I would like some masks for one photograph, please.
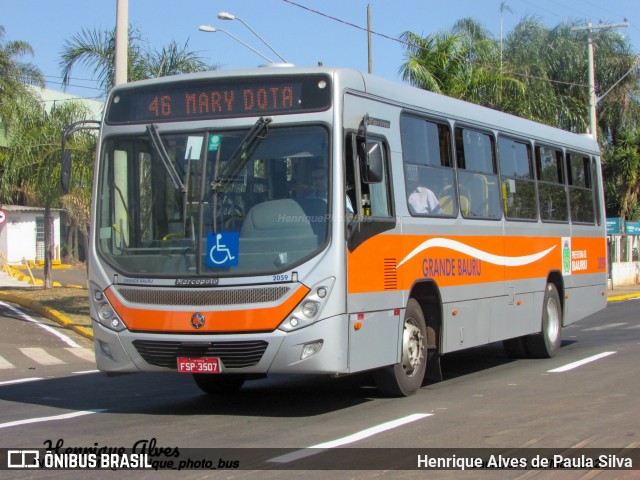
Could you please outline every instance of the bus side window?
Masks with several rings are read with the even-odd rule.
[[[595,215],[597,225],[601,225],[602,221],[601,203],[599,192],[600,189],[598,188],[600,181],[598,177],[598,167],[596,159],[592,157],[591,160],[591,168],[592,188],[594,197]]]
[[[536,163],[538,183],[538,190],[540,210],[540,216],[543,221],[568,222],[568,208],[566,190],[562,165],[563,155],[562,151],[544,146],[536,146],[535,150],[536,156]]]
[[[365,181],[364,169],[366,168],[364,158],[360,158],[358,163],[361,167],[360,172],[362,199],[362,214],[377,217],[390,217],[388,167],[387,155],[382,141],[378,140],[368,140],[366,147],[361,142],[361,146],[366,148],[357,148],[359,153],[362,156],[365,149],[369,150],[371,155],[381,155],[381,176],[380,181],[375,180]]]
[[[536,220],[538,215],[535,179],[534,180],[531,146],[527,143],[503,137],[499,137],[498,144],[502,192],[505,217],[509,219]]]
[[[437,123],[409,115],[403,115],[401,122],[401,133],[405,179],[405,189],[408,208],[411,215],[418,216],[435,216],[454,217],[458,215],[458,207],[454,185],[454,171],[452,167],[449,126],[443,123]],[[468,203],[465,198],[460,198],[463,211]]]
[[[488,134],[466,128],[457,127],[455,133],[458,173],[459,192],[461,204],[463,195],[468,199],[468,212],[463,216],[482,218],[498,219],[502,217],[500,194],[495,158],[493,137]]]
[[[567,153],[567,165],[571,218],[572,222],[581,223],[587,223],[591,224],[595,223],[594,200],[592,184],[591,171],[589,157],[573,153]]]

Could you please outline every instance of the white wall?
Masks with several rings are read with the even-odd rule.
[[[33,261],[37,259],[36,244],[36,217],[42,217],[44,212],[33,212],[11,211],[6,208],[7,216],[7,221],[0,228],[0,249],[9,263],[14,264],[22,263],[23,258]],[[54,256],[52,260],[60,260],[61,241],[60,236],[60,214],[57,210],[52,212],[54,224]]]

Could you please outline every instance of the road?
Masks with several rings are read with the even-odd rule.
[[[426,385],[415,396],[403,399],[380,397],[366,374],[338,379],[299,377],[274,377],[247,383],[239,393],[225,397],[210,397],[200,392],[190,377],[177,374],[139,374],[108,378],[94,371],[95,365],[86,354],[92,347],[89,341],[64,331],[75,346],[4,306],[0,306],[0,448],[36,448],[63,443],[63,447],[131,447],[139,441],[155,442],[158,448],[248,448],[265,449],[263,455],[270,459],[286,454],[313,457],[307,446],[378,448],[381,456],[392,448],[603,448],[640,447],[638,368],[640,361],[640,322],[637,300],[613,303],[606,310],[563,330],[563,346],[554,360],[508,360],[498,343],[443,358],[444,382]],[[268,470],[208,471],[191,470],[180,472],[180,478],[326,478],[328,472],[292,470],[286,472]],[[386,471],[382,469],[330,473],[333,478],[425,478],[425,471]],[[580,471],[562,472],[562,478],[637,478],[638,471]],[[16,471],[3,478],[84,478],[88,472]],[[559,471],[501,470],[499,478],[558,478]],[[175,478],[175,471],[142,471],[122,473],[126,478]],[[431,471],[428,478],[458,478],[458,471]],[[476,471],[471,478],[496,478],[496,472]],[[269,463],[269,469],[287,468],[296,463]]]

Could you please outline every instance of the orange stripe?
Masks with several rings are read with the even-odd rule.
[[[541,258],[521,266],[505,266],[477,258],[473,255],[442,246],[433,246],[417,254],[396,269],[398,288],[407,290],[418,279],[427,277],[433,278],[442,286],[467,285],[545,277],[552,270],[563,271],[563,252],[562,237],[515,237],[493,236],[452,236],[442,240],[458,242],[490,256],[513,258],[530,256],[552,249]],[[414,235],[378,235],[368,240],[353,252],[348,253],[348,293],[380,292],[385,290],[385,260],[395,259],[397,265],[425,241],[441,237],[434,237]],[[591,238],[576,238],[571,238],[571,259],[572,275],[606,272],[606,241],[603,237]]]
[[[132,308],[124,305],[118,298],[111,287],[107,289],[105,293],[113,308],[131,331],[160,331],[164,332],[205,333],[263,331],[273,331],[299,303],[310,290],[305,286],[300,286],[288,299],[278,306],[264,308],[208,311],[200,309],[176,311],[169,311],[138,308]],[[191,318],[194,312],[200,312],[205,318],[205,325],[196,331],[191,325]]]

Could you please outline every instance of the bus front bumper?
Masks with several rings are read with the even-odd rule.
[[[111,373],[146,372],[177,372],[177,357],[219,356],[222,373],[247,374],[338,374],[349,373],[347,360],[348,340],[346,315],[340,315],[322,320],[302,329],[288,333],[278,330],[268,333],[246,334],[221,334],[213,335],[145,333],[125,331],[115,333],[93,320],[96,361],[99,370]],[[303,358],[303,352],[308,352],[315,352]]]

